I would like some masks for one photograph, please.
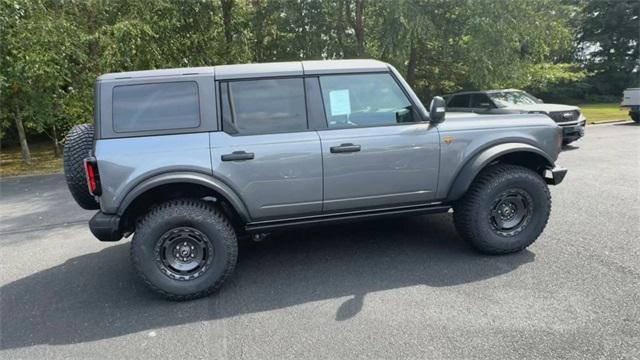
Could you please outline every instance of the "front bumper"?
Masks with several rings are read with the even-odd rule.
[[[560,125],[562,129],[563,138],[563,142],[575,141],[575,140],[579,139],[584,136],[585,130],[585,126],[586,122],[584,120],[578,123],[569,125]]]
[[[112,242],[120,240],[122,237],[122,233],[120,230],[120,216],[109,214],[105,214],[99,211],[89,220],[89,228],[95,237],[104,242]]]
[[[557,185],[561,183],[566,175],[568,171],[567,169],[557,166],[556,166],[552,169],[550,169],[546,171],[545,176],[545,180],[548,184],[553,185]]]

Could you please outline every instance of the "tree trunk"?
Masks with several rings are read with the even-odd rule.
[[[263,58],[263,52],[264,38],[265,38],[263,29],[264,25],[265,12],[261,0],[252,0],[252,5],[254,9],[254,13],[253,30],[255,38],[254,47],[254,60],[259,63]]]
[[[412,38],[410,46],[410,53],[407,68],[406,80],[410,87],[414,89],[416,78],[417,53],[417,51],[414,40]]]
[[[57,129],[55,125],[52,126],[52,131],[54,147],[54,153],[55,157],[60,157],[60,144],[59,139],[57,133]]]
[[[332,55],[335,56],[337,52],[338,57],[343,58],[345,57],[346,51],[344,43],[343,36],[345,32],[345,23],[346,19],[350,19],[350,14],[349,5],[348,1],[343,0],[338,3],[338,16],[336,26],[336,38],[338,46]]]
[[[226,51],[225,58],[230,61],[230,56],[231,44],[233,39],[232,24],[232,11],[234,4],[234,0],[220,0],[222,11],[225,43]]]
[[[15,112],[15,118],[16,126],[18,133],[21,149],[23,161],[27,165],[31,164],[31,158],[29,149],[23,124],[21,116],[19,107],[16,105]]]
[[[364,23],[364,12],[366,5],[366,0],[356,0],[355,5],[355,18],[353,22],[353,27],[356,38],[356,42],[357,46],[356,55],[357,57],[361,57],[365,54],[364,45],[365,34]]]

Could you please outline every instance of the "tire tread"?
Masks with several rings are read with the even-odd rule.
[[[138,275],[142,281],[149,289],[163,297],[175,301],[181,301],[190,300],[207,296],[215,292],[234,271],[237,257],[238,248],[234,229],[226,217],[219,209],[203,200],[195,199],[178,199],[169,201],[154,207],[137,221],[136,228],[136,232],[131,243],[130,250],[131,259]],[[150,280],[144,273],[140,265],[144,260],[138,256],[134,249],[140,242],[146,240],[138,235],[149,230],[160,222],[168,215],[177,213],[195,217],[205,217],[209,222],[214,223],[223,234],[224,244],[229,255],[229,259],[222,276],[218,278],[215,282],[205,289],[197,292],[186,295],[179,295],[168,292],[153,284]]]
[[[499,181],[503,181],[506,179],[524,176],[530,178],[535,182],[542,182],[547,202],[547,211],[550,212],[551,208],[551,198],[550,193],[540,176],[533,171],[525,167],[516,165],[506,164],[497,164],[483,170],[474,181],[465,195],[454,207],[454,224],[461,236],[477,250],[486,254],[494,254],[498,255],[521,251],[533,243],[547,225],[549,217],[546,218],[540,232],[529,241],[517,247],[505,250],[495,246],[489,242],[482,236],[481,237],[473,222],[476,215],[475,208],[481,201],[482,193]]]
[[[99,208],[99,204],[89,192],[83,161],[89,156],[93,146],[94,136],[94,128],[92,124],[81,124],[73,127],[66,136],[65,143],[63,150],[63,165],[66,182],[69,189],[74,199],[83,209],[94,210]]]

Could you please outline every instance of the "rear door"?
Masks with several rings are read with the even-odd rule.
[[[222,131],[210,133],[210,145],[213,174],[224,181],[240,195],[254,220],[283,216],[313,214],[321,212],[322,204],[322,162],[319,137],[315,131],[308,130],[304,84],[301,77],[257,79],[218,82]]]
[[[431,126],[419,116],[414,106],[390,73],[366,73],[362,74],[320,76],[319,80],[327,119],[326,129],[318,131],[322,144],[324,176],[324,201],[323,210],[327,212],[414,204],[426,202],[433,198],[436,190],[439,161],[439,137],[437,128]]]

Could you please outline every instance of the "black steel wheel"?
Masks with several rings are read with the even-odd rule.
[[[189,280],[196,279],[204,273],[210,265],[215,255],[214,249],[208,237],[196,229],[191,227],[179,227],[167,231],[158,241],[155,248],[155,260],[157,265],[165,275],[173,279],[182,280]]]
[[[196,199],[185,199],[181,200],[171,200],[152,209],[138,221],[131,245],[131,255],[134,266],[145,284],[153,291],[171,300],[188,300],[208,295],[217,290],[234,270],[237,258],[237,241],[235,232],[223,213],[211,203]]]
[[[529,246],[539,237],[546,225],[550,214],[551,206],[551,199],[547,185],[542,177],[532,170],[521,166],[505,164],[497,164],[483,170],[476,178],[463,198],[454,205],[454,219],[456,227],[461,236],[473,246],[478,251],[489,254],[504,254],[519,251]]]
[[[533,213],[533,201],[528,193],[521,189],[510,189],[498,195],[493,204],[490,214],[489,219],[492,229],[499,235],[507,237],[516,235],[526,228],[530,221]]]

